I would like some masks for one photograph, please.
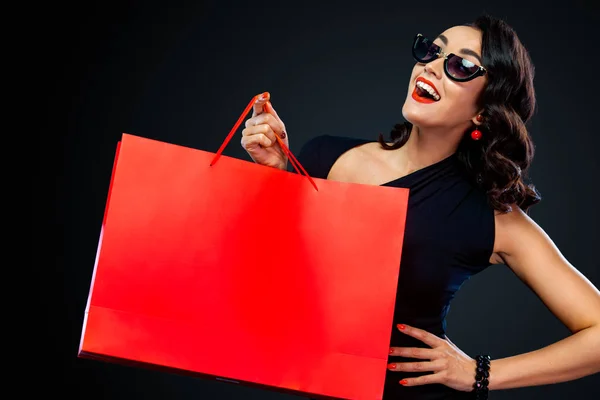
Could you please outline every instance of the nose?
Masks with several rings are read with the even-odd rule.
[[[441,79],[443,71],[443,67],[444,59],[443,55],[439,54],[437,59],[434,60],[426,64],[425,63],[424,71],[432,74],[437,77],[435,78]]]

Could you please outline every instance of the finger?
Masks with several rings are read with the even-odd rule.
[[[246,136],[242,137],[241,143],[243,148],[248,151],[251,151],[261,147],[268,147],[272,146],[273,142],[266,135],[262,134],[256,134],[258,135]]]
[[[254,117],[260,114],[264,111],[264,105],[270,98],[270,94],[269,92],[265,92],[258,96],[253,105],[253,110],[252,117]]]
[[[262,134],[268,137],[271,141],[276,142],[275,133],[271,127],[267,124],[260,124],[262,125],[252,126],[243,130],[242,131],[242,137],[255,135]]]
[[[419,348],[397,347],[391,347],[390,350],[390,356],[400,356],[408,358],[412,358],[423,359],[431,360],[439,358],[441,354],[438,350],[426,348]]]
[[[443,382],[442,373],[435,373],[434,374],[430,374],[412,378],[408,378],[402,379],[399,383],[405,386],[418,386],[428,384],[439,383]]]
[[[440,359],[436,360],[423,362],[412,362],[392,363],[388,364],[388,369],[394,371],[412,372],[427,371],[433,371],[435,372],[443,370],[447,368],[447,361]]]
[[[267,112],[265,112],[257,116],[249,119],[244,123],[247,128],[249,127],[266,124],[269,125],[274,132],[281,133],[284,129],[283,124],[271,114]]]
[[[423,342],[424,343],[434,348],[446,343],[444,340],[424,330],[406,325],[402,324],[398,324],[397,326],[400,331]]]

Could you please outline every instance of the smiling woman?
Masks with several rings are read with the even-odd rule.
[[[409,94],[416,102],[428,104],[446,97],[445,101],[428,108],[423,108],[407,100],[402,111],[407,122],[395,126],[391,133],[393,144],[388,145],[380,135],[379,141],[383,149],[395,150],[404,146],[413,147],[418,140],[423,137],[421,131],[430,127],[445,127],[443,134],[446,143],[452,143],[450,152],[456,153],[473,182],[488,193],[492,205],[500,211],[509,211],[513,202],[525,210],[539,202],[541,198],[535,187],[524,183],[525,174],[533,159],[534,147],[525,125],[532,116],[536,102],[533,84],[534,69],[528,53],[513,30],[502,21],[483,16],[471,24],[451,28],[441,34],[432,42],[422,35],[417,35],[413,45],[413,56],[418,62],[413,69],[409,87]],[[440,85],[439,90],[431,80]],[[442,79],[442,73],[449,79]]]
[[[394,319],[398,327],[391,332],[390,361],[385,382],[384,399],[485,399],[489,390],[549,384],[577,379],[600,371],[600,292],[565,259],[548,236],[525,212],[542,199],[533,185],[525,182],[527,171],[533,159],[533,145],[526,126],[534,111],[533,64],[514,30],[503,21],[484,15],[471,24],[451,27],[431,41],[421,34],[415,37],[411,51],[415,60],[402,113],[406,121],[395,126],[389,143],[380,135],[378,141],[325,135],[315,137],[304,145],[297,158],[312,177],[355,183],[410,188],[410,193]],[[536,351],[501,359],[480,355],[469,357],[446,337],[446,317],[452,300],[463,283],[492,264],[506,264],[573,333],[570,337]],[[254,112],[243,131],[242,144],[256,163],[286,169],[287,160],[274,137],[279,135],[287,141],[286,127],[271,105],[268,93],[254,104]]]

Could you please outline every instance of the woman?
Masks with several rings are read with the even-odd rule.
[[[297,158],[311,176],[347,182],[411,188],[397,301],[394,319],[398,328],[392,333],[389,365],[386,377],[385,398],[416,399],[486,398],[487,391],[562,382],[600,372],[600,292],[565,259],[547,236],[527,215],[527,209],[540,201],[540,196],[534,187],[525,183],[524,178],[533,156],[533,146],[525,125],[535,109],[532,65],[527,52],[512,29],[503,21],[484,15],[472,24],[452,27],[433,40],[417,34],[413,46],[414,66],[402,112],[407,122],[395,126],[390,144],[380,136],[378,141],[323,135],[310,140],[300,151]],[[455,346],[445,334],[445,319],[451,300],[463,282],[492,264],[505,264],[511,268],[573,333],[570,337],[536,351],[488,362],[482,357],[472,358]],[[287,160],[273,135],[279,135],[288,144],[285,126],[265,95],[254,104],[254,111],[243,132],[242,145],[256,163],[286,170]]]

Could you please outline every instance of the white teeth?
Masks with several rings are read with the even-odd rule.
[[[432,96],[436,101],[440,99],[440,97],[438,93],[436,92],[434,88],[427,84],[421,81],[417,81],[415,85],[422,89],[427,91],[428,93],[432,95]]]

